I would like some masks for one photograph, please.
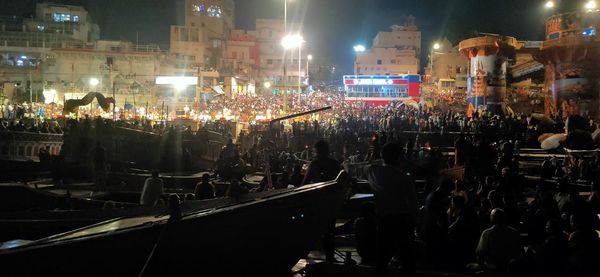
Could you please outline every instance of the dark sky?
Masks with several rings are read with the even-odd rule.
[[[335,64],[344,73],[349,73],[352,69],[353,57],[352,46],[360,42],[369,46],[377,30],[387,30],[390,25],[403,23],[408,14],[414,15],[423,37],[423,49],[428,49],[434,39],[447,37],[454,43],[472,35],[476,31],[511,35],[523,40],[542,40],[544,28],[543,24],[544,12],[541,0],[288,0],[288,12],[289,20],[304,22],[305,30],[304,36],[315,58],[315,62]],[[89,10],[95,22],[100,25],[102,39],[122,39],[136,41],[136,32],[140,43],[157,43],[167,48],[169,37],[169,25],[183,22],[182,15],[183,0],[55,0],[60,3],[82,5]],[[236,0],[236,28],[253,29],[255,18],[272,18],[283,16],[283,0]],[[45,2],[38,0],[0,0],[0,14],[29,16],[33,14],[36,2]],[[426,61],[426,53],[422,54],[422,61]]]

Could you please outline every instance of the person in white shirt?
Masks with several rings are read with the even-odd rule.
[[[158,171],[152,171],[152,177],[146,179],[144,185],[141,195],[140,200],[140,204],[146,206],[155,206],[161,198],[164,192],[164,187],[163,180],[159,176]]]

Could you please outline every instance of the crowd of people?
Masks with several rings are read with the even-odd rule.
[[[379,276],[385,276],[389,260],[400,260],[405,276],[413,275],[417,261],[445,271],[511,276],[597,276],[600,271],[595,261],[600,260],[600,242],[598,237],[600,206],[600,158],[571,157],[561,161],[557,158],[548,158],[540,164],[539,181],[528,181],[518,158],[519,149],[526,147],[540,148],[539,136],[545,133],[564,133],[566,127],[569,134],[596,147],[591,134],[597,129],[592,120],[580,117],[571,119],[571,125],[567,127],[561,117],[540,118],[530,114],[495,115],[476,110],[471,116],[439,108],[408,105],[400,102],[377,106],[343,101],[342,94],[315,93],[303,95],[289,95],[287,114],[306,111],[331,105],[332,110],[292,119],[286,124],[276,121],[264,125],[255,121],[261,117],[274,119],[285,114],[282,96],[219,98],[206,107],[208,113],[226,113],[246,122],[255,122],[237,136],[229,122],[222,120],[203,122],[199,129],[217,132],[228,138],[217,163],[216,174],[229,179],[232,194],[248,192],[239,184],[242,171],[234,171],[239,165],[265,171],[268,176],[261,185],[261,189],[284,188],[334,179],[341,168],[345,168],[359,178],[368,179],[375,202],[365,205],[363,215],[352,222],[352,231],[356,233],[358,251],[365,263],[377,266]],[[179,133],[186,138],[202,136],[193,132],[191,126],[176,126],[163,122],[115,122],[103,121],[105,125],[135,129],[161,134]],[[58,132],[56,126],[5,120],[0,126],[0,131]],[[216,196],[208,176],[197,186],[195,199],[204,199]],[[162,188],[156,176],[149,179],[145,195],[161,194]],[[462,175],[453,178],[439,173],[446,168],[462,168]],[[155,204],[159,199],[155,197],[142,197],[141,204]],[[445,146],[453,147],[454,156],[443,155],[440,149]],[[592,189],[581,189],[577,181],[587,181]],[[355,164],[365,164],[362,171],[349,170]],[[417,188],[415,178],[422,178],[426,185]],[[77,127],[78,121],[64,127],[67,132]],[[91,123],[92,119],[81,119],[83,126]]]

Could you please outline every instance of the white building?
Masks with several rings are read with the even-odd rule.
[[[372,48],[368,49],[364,52],[358,53],[355,62],[354,75],[387,75],[410,74],[418,74],[419,70],[419,59],[421,48],[421,34],[414,22],[414,17],[409,16],[405,24],[402,26],[397,25],[391,26],[391,31],[383,32],[379,32],[373,40]]]

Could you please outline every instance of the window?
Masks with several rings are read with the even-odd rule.
[[[380,59],[377,60],[377,65],[381,65],[382,64],[382,60]]]
[[[77,15],[73,15],[72,20],[74,22],[79,22],[79,16]]]
[[[271,59],[267,59],[267,63],[268,65],[272,65],[273,64],[273,60]]]
[[[233,51],[231,56],[233,60],[234,59],[237,59],[237,52]]]
[[[54,13],[53,16],[53,20],[56,22],[70,22],[71,20],[71,16],[70,14]],[[79,20],[78,18],[77,20]]]
[[[393,59],[389,62],[392,64],[396,64],[396,60],[394,59]]]
[[[208,16],[211,17],[215,17],[220,18],[222,14],[221,8],[219,6],[215,5],[210,5],[206,11]]]
[[[200,4],[201,5],[197,4],[192,4],[192,12],[197,13],[205,12],[206,9],[205,6],[206,5]]]
[[[37,25],[37,29],[39,32],[43,32],[45,30],[45,26],[43,25]]]

